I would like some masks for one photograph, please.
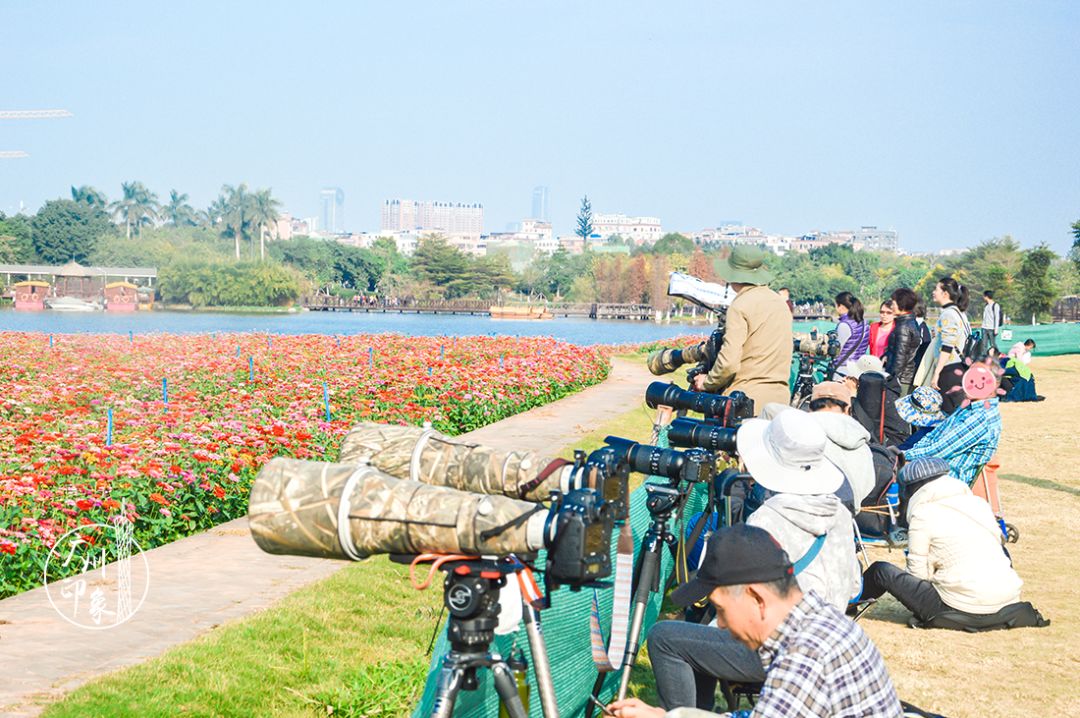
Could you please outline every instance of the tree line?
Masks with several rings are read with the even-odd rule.
[[[668,233],[651,246],[637,246],[617,236],[587,244],[584,253],[535,254],[524,266],[515,267],[506,251],[477,257],[461,251],[436,233],[423,238],[412,256],[401,255],[392,239],[382,237],[367,249],[316,238],[274,239],[280,204],[268,189],[249,190],[245,184],[225,185],[207,209],[195,210],[186,194],[172,190],[164,203],[141,182],[124,182],[118,199],[112,202],[94,186],[71,187],[71,198],[50,200],[35,215],[0,216],[0,263],[78,263],[108,266],[156,266],[159,271],[159,296],[164,302],[197,306],[259,306],[292,304],[305,294],[318,292],[348,297],[358,293],[424,299],[482,298],[494,301],[545,300],[584,302],[645,303],[665,311],[673,305],[666,293],[668,273],[680,270],[713,282],[731,246],[699,246],[683,234]],[[897,287],[908,286],[928,300],[936,280],[949,273],[967,286],[972,295],[990,288],[1007,312],[1017,319],[1046,318],[1056,298],[1080,291],[1080,219],[1070,227],[1075,240],[1068,258],[1061,258],[1043,244],[1025,251],[1011,236],[990,239],[956,256],[930,257],[855,250],[841,244],[773,257],[769,263],[777,273],[776,287],[787,286],[795,302],[830,302],[841,290],[855,293],[871,311]],[[585,203],[577,230],[591,234],[591,212]],[[972,301],[971,314],[980,313],[980,303]]]

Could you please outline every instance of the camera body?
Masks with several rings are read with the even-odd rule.
[[[672,384],[661,382],[652,382],[647,388],[645,397],[647,405],[654,409],[660,406],[669,406],[675,409],[700,413],[709,419],[720,420],[724,426],[735,426],[743,420],[754,416],[754,401],[742,392],[736,391],[729,396],[684,390]]]
[[[602,499],[610,505],[615,521],[622,521],[629,517],[629,481],[630,467],[620,455],[610,447],[603,447],[592,452],[586,458],[585,451],[575,451],[575,461],[567,489],[588,488],[595,489]]]
[[[709,373],[714,365],[724,341],[726,329],[726,307],[717,311],[718,323],[705,343],[703,349],[704,357],[693,367],[687,371],[687,381],[691,384],[696,376]]]
[[[552,492],[552,504],[545,531],[546,555],[546,574],[550,582],[557,585],[566,584],[576,589],[607,577],[611,574],[610,556],[612,535],[615,519],[612,505],[604,500],[594,488],[579,488],[568,493]]]

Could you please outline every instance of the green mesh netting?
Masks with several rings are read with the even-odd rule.
[[[562,718],[582,717],[590,704],[588,699],[597,676],[591,653],[590,620],[592,590],[584,589],[576,592],[562,586],[551,595],[551,608],[541,613],[541,622],[549,657],[559,711]],[[460,718],[494,717],[498,715],[499,700],[488,670],[480,670],[480,685],[477,691],[461,691],[458,695],[453,716]],[[529,662],[529,716],[540,718],[542,712],[532,667],[532,658],[524,627],[515,634],[496,637],[491,650],[507,658],[514,646],[523,649]],[[437,676],[442,658],[449,649],[444,628],[434,648],[428,678],[420,704],[413,713],[414,718],[420,718],[431,714]],[[633,532],[635,548],[635,564],[651,519],[645,505],[646,493],[643,486],[631,493],[629,521]],[[610,629],[614,575],[610,586],[599,590],[601,621],[605,636],[610,636]],[[695,485],[682,513],[687,518],[704,509],[707,498],[707,485]],[[654,593],[648,605],[642,631],[642,640],[659,615],[662,596]],[[620,673],[607,673],[599,698],[606,703],[612,700],[618,688]],[[667,585],[675,566],[671,551],[663,551],[661,565],[661,585]],[[668,447],[666,429],[661,431],[657,445]],[[685,525],[681,523],[674,528],[678,535],[685,535]],[[611,559],[614,567],[616,550],[613,536]],[[665,478],[649,477],[646,482],[666,482]],[[542,553],[535,565],[542,566],[545,558]]]
[[[1005,325],[997,338],[997,344],[1000,350],[1007,352],[1012,345],[1030,338],[1037,342],[1033,356],[1051,356],[1080,353],[1080,324],[1053,324],[1049,325]]]

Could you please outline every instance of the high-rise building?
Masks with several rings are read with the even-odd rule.
[[[381,214],[381,227],[382,231],[399,232],[406,231],[437,232],[452,235],[474,235],[478,238],[483,230],[483,206],[478,203],[467,204],[432,201],[420,201],[405,199],[391,199],[384,201]]]
[[[321,231],[331,234],[336,234],[344,231],[344,194],[341,188],[331,187],[320,190],[321,208]]]
[[[549,190],[547,186],[537,186],[533,188],[532,199],[531,218],[546,222],[550,221],[549,214]]]

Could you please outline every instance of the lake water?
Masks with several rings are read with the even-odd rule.
[[[59,333],[127,334],[170,333],[253,332],[284,334],[310,334],[343,335],[396,332],[409,335],[432,336],[504,335],[513,336],[549,336],[578,345],[638,343],[686,334],[705,334],[712,330],[710,325],[658,324],[654,322],[606,321],[567,318],[542,321],[497,320],[479,316],[451,315],[379,314],[336,312],[304,312],[292,314],[269,314],[174,312],[161,311],[114,314],[103,312],[72,313],[47,311],[35,312],[18,312],[0,309],[0,331],[18,331]],[[831,328],[832,322],[799,323],[798,331],[807,331],[812,324]]]

